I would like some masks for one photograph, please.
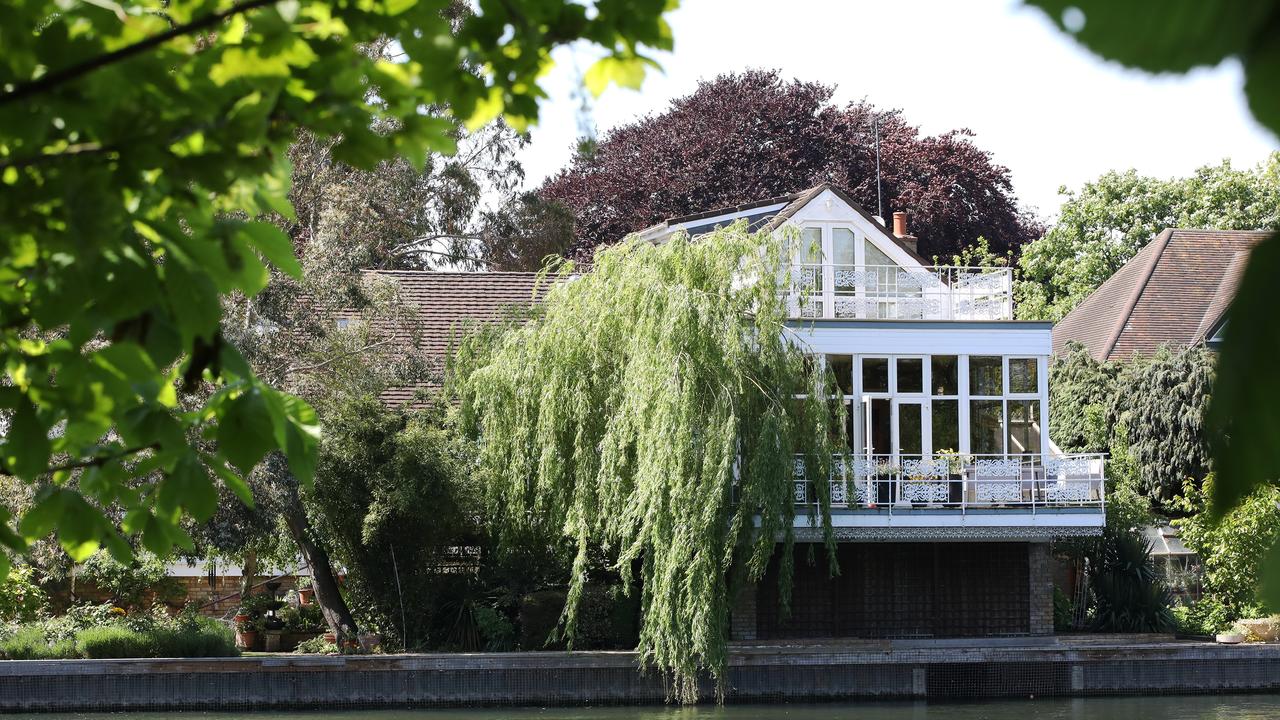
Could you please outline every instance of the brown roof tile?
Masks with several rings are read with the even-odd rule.
[[[488,323],[502,320],[531,305],[544,294],[545,288],[539,283],[537,273],[503,272],[367,271],[366,275],[371,281],[386,280],[393,282],[400,306],[411,313],[410,331],[401,323],[389,324],[383,330],[404,343],[414,345],[422,353],[436,360],[442,369],[450,348],[463,326],[470,322]],[[438,383],[428,381],[412,386],[388,389],[382,393],[382,399],[390,405],[400,405],[410,401],[419,390],[438,388]]]
[[[1200,342],[1217,326],[1231,300],[1249,251],[1271,233],[1260,231],[1237,231],[1166,229],[1057,324],[1053,332],[1054,353],[1062,353],[1070,340],[1082,343],[1096,360],[1125,359],[1154,352],[1160,345],[1185,346]]]

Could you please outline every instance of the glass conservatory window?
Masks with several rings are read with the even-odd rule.
[[[975,454],[1003,454],[1003,433],[1002,428],[1003,402],[999,400],[972,400],[970,416],[970,451]]]
[[[1009,358],[1009,390],[1011,394],[1026,393],[1038,393],[1037,364],[1036,358]]]
[[[1003,359],[999,356],[971,356],[969,360],[969,372],[970,394],[978,396],[994,396],[998,397],[1003,395],[1002,367]]]
[[[889,360],[885,357],[868,357],[862,359],[862,392],[889,392]]]
[[[897,368],[897,393],[920,393],[924,392],[923,383],[923,358],[898,358],[896,362]]]

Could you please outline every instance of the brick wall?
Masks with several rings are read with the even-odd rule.
[[[1042,628],[1032,626],[1032,587],[1043,583],[1031,581],[1029,543],[843,543],[837,551],[840,574],[831,578],[823,546],[797,545],[790,617],[781,612],[777,578],[778,558],[773,561],[765,578],[760,582],[755,610],[758,639],[837,637],[972,637],[1038,634]],[[1048,577],[1047,545],[1044,549],[1043,577]],[[1052,632],[1051,586],[1048,630]]]
[[[757,607],[758,589],[753,585],[748,585],[741,588],[734,599],[731,611],[730,639],[740,641],[752,641],[757,639]]]
[[[1029,635],[1052,635],[1054,631],[1053,604],[1054,574],[1054,564],[1050,551],[1050,543],[1027,543],[1028,558]]]

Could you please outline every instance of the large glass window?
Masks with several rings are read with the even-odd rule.
[[[1011,394],[1038,393],[1037,360],[1033,358],[1010,358],[1008,362],[1009,366],[1009,390]]]
[[[931,373],[932,395],[956,395],[958,391],[958,357],[953,355],[947,356],[931,356]]]
[[[836,383],[842,393],[847,397],[853,394],[853,368],[852,357],[847,355],[827,355],[828,365],[835,378]]]
[[[1008,454],[1033,454],[1041,452],[1040,404],[1038,400],[1008,400]]]
[[[945,451],[957,452],[959,448],[959,399],[942,399],[934,398],[931,403],[932,444],[934,453]]]
[[[832,228],[832,239],[833,263],[838,266],[851,266],[855,264],[855,235],[849,228]]]
[[[972,400],[970,404],[970,451],[975,454],[1003,454],[1003,400]]]
[[[971,356],[969,360],[970,394],[977,396],[1003,396],[1002,365],[1002,358],[998,356]]]
[[[923,358],[898,358],[896,362],[897,374],[897,393],[920,393],[924,392],[923,383]]]
[[[879,357],[862,358],[862,392],[889,392],[889,358]]]

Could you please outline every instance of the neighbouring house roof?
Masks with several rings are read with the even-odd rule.
[[[825,191],[829,190],[846,203],[865,219],[883,232],[885,236],[923,265],[930,265],[929,261],[894,235],[885,225],[881,219],[870,214],[844,190],[826,181],[810,188],[789,194],[747,203],[708,210],[694,214],[672,217],[637,233],[640,237],[658,240],[666,237],[681,229],[693,236],[708,232],[741,219],[747,219],[749,231],[775,230]]]
[[[1180,538],[1179,530],[1171,525],[1163,525],[1159,526],[1148,526],[1143,528],[1143,534],[1145,538],[1151,545],[1151,556],[1191,556],[1196,554],[1184,545]]]
[[[1066,316],[1053,328],[1053,353],[1064,353],[1068,342],[1080,342],[1096,360],[1124,360],[1136,355],[1151,355],[1160,345],[1186,346],[1210,340],[1222,324],[1251,249],[1271,233],[1263,231],[1232,231],[1185,229],[1166,229]]]
[[[459,332],[469,323],[492,323],[508,318],[512,313],[529,307],[544,294],[545,288],[537,282],[537,273],[520,272],[367,271],[370,277],[389,280],[395,283],[401,308],[412,315],[412,332],[404,324],[387,321],[386,333],[407,344],[412,344],[422,353],[437,360],[442,370],[446,357]],[[438,380],[429,380],[416,385],[389,389],[380,396],[389,405],[398,406],[409,402],[420,389],[433,389],[439,386]]]

